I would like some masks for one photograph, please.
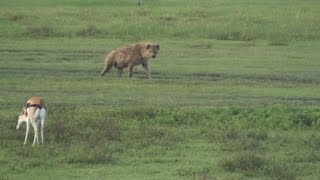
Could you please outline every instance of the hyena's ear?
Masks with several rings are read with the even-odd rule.
[[[160,49],[160,47],[158,43],[156,46],[156,47],[159,51]]]
[[[146,48],[149,49],[151,45],[149,43]]]

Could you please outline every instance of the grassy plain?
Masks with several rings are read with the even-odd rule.
[[[234,0],[198,1],[184,0],[164,1],[143,1],[143,6],[137,7],[135,1],[82,0],[58,1],[13,0],[0,2],[0,149],[0,179],[104,179],[319,179],[320,169],[320,50],[320,2],[314,0],[300,1],[296,0],[270,1]],[[161,49],[159,56],[151,61],[152,80],[147,80],[141,66],[136,69],[131,80],[126,77],[118,78],[114,70],[103,78],[99,77],[106,53],[119,46],[140,41],[152,41],[160,43]],[[46,144],[31,148],[32,135],[29,136],[29,144],[23,147],[24,127],[15,131],[18,115],[24,100],[31,95],[42,95],[49,103],[49,116],[46,129]]]

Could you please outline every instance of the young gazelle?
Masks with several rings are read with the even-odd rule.
[[[19,129],[20,125],[22,122],[26,122],[26,132],[25,136],[24,145],[26,144],[29,131],[29,127],[31,123],[32,126],[34,131],[34,134],[33,147],[35,143],[39,144],[38,131],[39,123],[41,123],[41,136],[42,144],[44,141],[44,126],[45,120],[47,116],[47,106],[43,99],[40,97],[31,97],[31,98],[27,100],[23,107],[21,114],[19,117],[18,122],[16,129]]]

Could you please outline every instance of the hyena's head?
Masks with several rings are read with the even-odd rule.
[[[145,58],[155,58],[157,54],[160,50],[160,46],[157,44],[147,44],[143,54]]]

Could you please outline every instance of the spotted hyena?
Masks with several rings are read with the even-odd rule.
[[[142,44],[133,44],[118,48],[110,52],[106,57],[105,61],[105,65],[102,71],[101,72],[101,77],[108,72],[114,67],[118,69],[118,75],[121,76],[123,69],[128,67],[128,73],[129,79],[132,75],[133,67],[141,64],[145,70],[147,74],[149,79],[151,79],[151,77],[148,66],[148,62],[150,58],[155,58],[161,47],[157,44],[144,43]]]

